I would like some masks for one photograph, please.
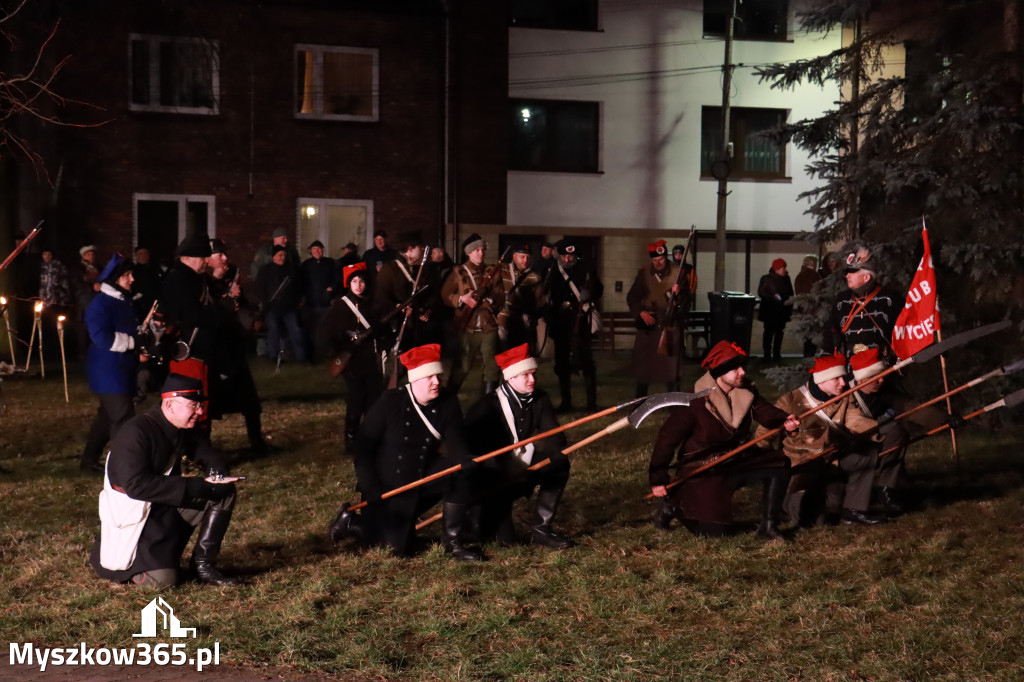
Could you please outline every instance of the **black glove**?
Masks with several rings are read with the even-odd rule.
[[[468,474],[473,474],[478,473],[483,465],[482,463],[478,462],[471,458],[468,458],[461,463],[461,470]]]
[[[569,459],[567,455],[560,451],[556,451],[548,455],[547,457],[550,461],[549,466],[554,467],[569,466]]]
[[[154,339],[153,333],[147,330],[144,332],[133,334],[134,345],[134,349],[138,351],[148,349],[152,343]]]
[[[955,414],[951,414],[946,418],[944,422],[950,429],[954,430],[959,429],[965,425],[966,421],[964,418],[959,415]]]
[[[183,502],[183,506],[195,509],[201,509],[210,501],[216,502],[224,499],[235,493],[236,487],[234,483],[216,484],[210,483],[199,477],[189,477],[186,481],[186,491]]]
[[[878,424],[881,425],[892,421],[896,414],[895,410],[893,408],[889,408],[882,413],[877,420]]]

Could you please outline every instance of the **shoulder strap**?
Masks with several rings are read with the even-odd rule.
[[[514,442],[521,439],[516,429],[514,415],[513,415],[510,402],[503,388],[499,388],[496,392],[505,420]],[[524,446],[517,448],[513,451],[515,456],[528,466],[531,464],[535,448],[533,443],[529,443]]]
[[[371,325],[361,313],[356,305],[345,295],[342,299],[356,317],[358,321],[362,324],[365,329],[369,329]]]
[[[426,417],[422,411],[412,392],[411,384],[407,384],[406,387],[409,398],[418,415],[428,430],[436,440],[441,440],[441,435]]]

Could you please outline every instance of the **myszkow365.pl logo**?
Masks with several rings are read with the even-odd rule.
[[[209,665],[219,665],[220,657],[219,641],[211,648],[198,648],[190,656],[184,642],[151,644],[147,642],[140,642],[131,647],[110,648],[89,646],[83,642],[75,647],[37,647],[31,643],[22,644],[10,643],[9,660],[11,665],[38,665],[41,673],[49,666],[110,666],[150,665],[193,666],[199,672]],[[141,610],[141,632],[134,634],[133,638],[153,638],[162,633],[171,638],[196,638],[196,628],[185,628],[174,614],[174,609],[159,595]]]

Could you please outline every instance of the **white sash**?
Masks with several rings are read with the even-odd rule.
[[[396,264],[397,264],[401,271],[409,282],[415,285],[415,281],[409,272],[405,264],[400,261],[402,260],[395,260]]]
[[[846,430],[839,426],[827,415],[823,411],[819,410],[814,414],[825,423],[827,428],[835,432],[842,432]],[[802,394],[808,402],[810,407],[813,408],[817,407],[820,403],[812,397],[806,385],[802,385],[800,388]]]
[[[414,408],[422,421],[434,438],[440,441],[441,439],[441,435],[425,416],[420,407],[413,394],[411,384],[407,384],[406,386],[408,394]]]
[[[581,306],[581,310],[589,315],[590,329],[591,333],[597,333],[600,331],[602,324],[600,313],[590,302],[583,303],[581,293],[564,268],[559,260],[557,264],[560,273]]]
[[[463,264],[463,268],[466,273],[469,277],[474,291],[478,288],[473,273],[469,270],[467,265]]]
[[[361,313],[356,305],[345,295],[342,299],[365,329],[369,329],[371,325]]]
[[[514,442],[520,440],[520,437],[516,430],[514,418],[509,400],[503,388],[499,388],[496,392],[503,414]],[[514,449],[513,454],[527,466],[530,466],[536,448],[532,442]]]

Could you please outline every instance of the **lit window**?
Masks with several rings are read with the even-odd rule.
[[[133,34],[130,38],[131,88],[131,109],[137,111],[165,111],[179,113],[217,114],[219,104],[219,50],[217,42],[195,38],[182,38]]]
[[[296,45],[296,117],[356,121],[378,121],[378,51],[374,49],[334,47],[309,45]]]
[[[758,134],[787,122],[787,110],[777,109],[730,107],[730,140],[733,144],[733,154],[730,164],[729,179],[777,179],[786,177],[785,146]],[[701,177],[718,177],[721,173],[721,146],[722,136],[720,107],[704,106],[702,111],[701,156]]]
[[[543,100],[510,100],[510,169],[517,170],[592,173],[599,172],[598,157],[599,127],[599,104],[594,102]]]

